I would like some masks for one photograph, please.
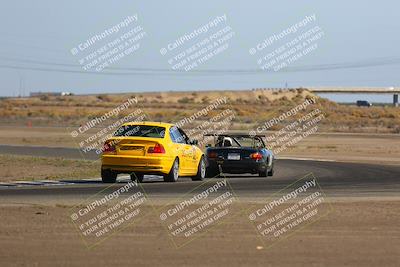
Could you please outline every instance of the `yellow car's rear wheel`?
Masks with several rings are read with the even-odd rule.
[[[113,170],[107,169],[102,169],[101,172],[102,182],[105,183],[116,183],[117,173],[112,171]]]
[[[178,180],[179,176],[179,162],[178,158],[176,158],[171,168],[170,172],[166,175],[164,177],[164,181],[167,182],[176,182]]]
[[[142,183],[144,178],[144,174],[140,173],[132,173],[131,172],[130,177],[132,181],[136,181],[140,183]]]

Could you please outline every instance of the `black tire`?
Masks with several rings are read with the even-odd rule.
[[[219,170],[208,168],[206,170],[206,178],[218,178],[220,175]]]
[[[105,183],[116,183],[117,173],[112,171],[113,170],[106,169],[102,169],[101,172],[102,182]]]
[[[178,158],[176,158],[173,163],[170,172],[166,175],[164,177],[164,181],[167,182],[176,182],[178,180],[179,176],[179,162]]]
[[[273,176],[274,174],[274,166],[272,165],[270,170],[268,172],[268,176]]]
[[[259,171],[259,177],[267,177],[268,175],[268,167],[267,162],[265,162],[263,168],[264,166],[264,170]]]
[[[267,167],[264,171],[260,171],[259,173],[259,177],[267,177],[268,176],[268,172]]]
[[[138,183],[142,183],[144,178],[144,174],[138,173],[131,173],[130,176],[132,181],[137,181]]]
[[[192,181],[203,181],[206,176],[206,162],[204,158],[204,156],[202,156],[199,162],[198,166],[197,175],[192,177]]]

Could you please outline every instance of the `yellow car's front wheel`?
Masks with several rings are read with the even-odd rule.
[[[206,162],[203,156],[202,156],[199,162],[198,166],[197,175],[192,177],[192,181],[200,181],[204,180],[204,179],[206,175]]]

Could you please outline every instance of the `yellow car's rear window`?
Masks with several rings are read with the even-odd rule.
[[[160,138],[164,138],[165,134],[165,127],[154,126],[146,125],[128,125],[124,126],[121,126],[114,134],[114,136],[121,137],[121,136],[134,137],[139,137]]]

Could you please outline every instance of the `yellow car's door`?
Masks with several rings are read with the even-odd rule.
[[[196,147],[191,144],[189,138],[186,134],[182,129],[178,128],[180,134],[185,142],[185,163],[187,167],[187,174],[189,175],[193,175],[197,173],[198,163],[198,161],[196,151]]]
[[[188,167],[190,167],[190,164],[188,164],[188,152],[187,145],[184,138],[180,133],[177,127],[171,127],[170,130],[170,135],[172,143],[171,145],[172,149],[173,150],[175,155],[179,157],[179,172],[181,175],[185,175],[189,172]]]
[[[192,175],[196,173],[197,171],[197,167],[194,161],[194,158],[195,154],[192,145],[186,144],[185,145],[185,160],[187,168],[187,175]]]

